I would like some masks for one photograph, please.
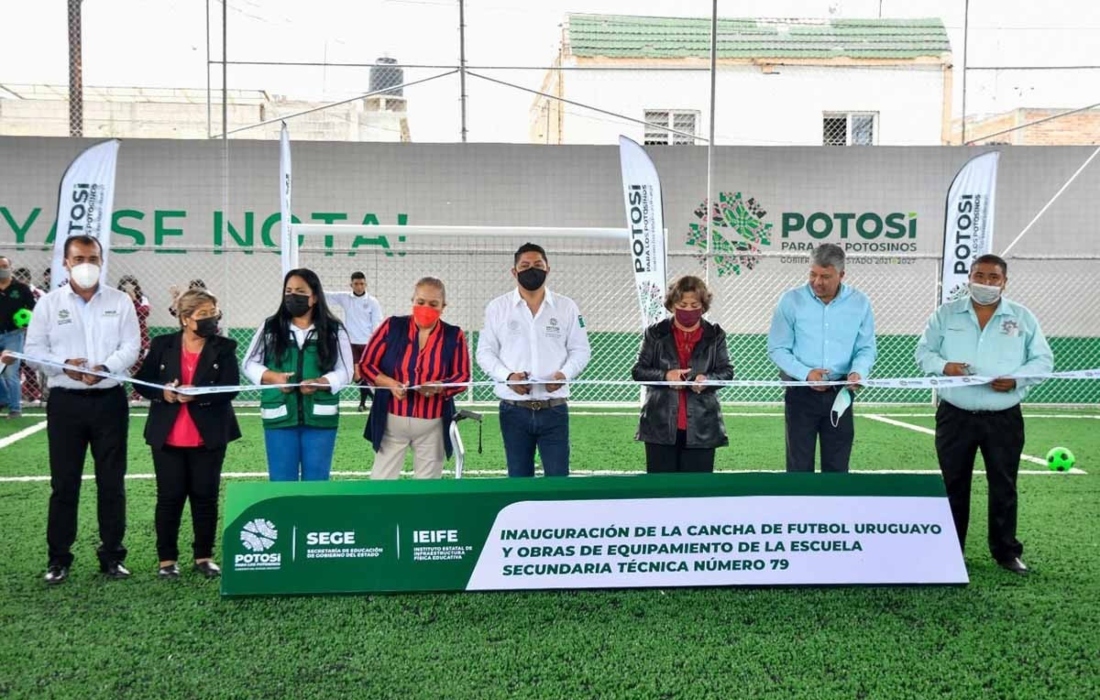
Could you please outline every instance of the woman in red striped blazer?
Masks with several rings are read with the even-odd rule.
[[[444,283],[435,277],[424,277],[415,284],[411,316],[391,316],[376,329],[360,360],[360,375],[377,388],[363,437],[372,442],[376,455],[371,475],[372,479],[396,479],[400,475],[407,450],[412,448],[414,456],[414,477],[419,478],[440,478],[443,464],[452,452],[449,430],[455,412],[454,397],[464,391],[465,387],[444,387],[440,385],[469,382],[471,374],[469,353],[463,331],[458,327],[441,321],[440,317],[446,305]]]

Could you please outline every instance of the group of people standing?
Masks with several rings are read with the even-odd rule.
[[[153,338],[135,378],[157,386],[134,385],[151,404],[145,430],[157,478],[156,528],[160,578],[180,577],[178,539],[185,502],[192,502],[194,570],[210,578],[220,574],[213,558],[221,471],[228,444],[242,436],[232,406],[236,391],[193,393],[195,387],[237,387],[242,373],[262,389],[261,410],[270,479],[274,481],[323,480],[330,476],[339,418],[339,390],[356,381],[374,396],[363,434],[376,452],[371,478],[397,479],[410,450],[417,478],[439,478],[451,450],[449,427],[456,413],[454,399],[471,379],[471,359],[463,329],[442,320],[448,302],[443,280],[423,276],[413,287],[409,313],[383,319],[377,300],[366,294],[364,275],[352,275],[350,294],[326,294],[315,272],[298,268],[285,274],[280,305],[258,328],[239,366],[236,342],[219,334],[219,300],[205,287],[193,286],[173,300],[178,331]],[[51,486],[47,534],[47,584],[61,583],[70,572],[83,460],[90,446],[95,463],[102,573],[124,579],[125,487],[129,407],[124,388],[111,375],[125,375],[141,355],[142,340],[132,295],[100,284],[102,251],[96,238],[73,236],[63,246],[69,283],[41,297],[27,333],[26,354],[69,367],[41,364],[51,389],[47,407]],[[930,318],[915,355],[926,374],[951,376],[972,373],[1001,377],[991,384],[943,390],[937,416],[936,447],[961,545],[965,544],[975,451],[982,450],[990,483],[990,552],[1008,570],[1026,573],[1016,532],[1016,478],[1024,434],[1019,407],[1029,383],[1009,375],[1049,373],[1054,359],[1032,313],[1001,295],[1007,281],[1007,263],[989,254],[972,265],[970,297],[943,306]],[[487,304],[475,359],[494,384],[509,477],[534,476],[536,452],[546,476],[569,475],[569,383],[582,373],[592,357],[584,319],[576,302],[547,288],[551,262],[544,248],[528,242],[515,252],[511,272],[517,287]],[[785,292],[775,310],[768,338],[768,354],[789,386],[785,388],[786,466],[789,472],[813,472],[819,442],[823,472],[846,472],[855,435],[851,398],[872,371],[876,355],[873,312],[867,296],[845,283],[844,252],[825,243],[813,250],[808,283]],[[671,316],[646,329],[632,377],[648,386],[635,439],[645,443],[647,472],[713,472],[716,449],[729,443],[716,391],[734,376],[725,330],[705,318],[715,299],[701,278],[686,275],[670,283],[664,304]],[[332,314],[330,304],[345,308],[345,323]]]

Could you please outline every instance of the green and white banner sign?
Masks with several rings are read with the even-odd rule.
[[[222,591],[225,596],[283,594],[711,586],[915,584],[966,584],[968,577],[939,475],[850,475],[768,474],[660,475],[565,479],[291,483],[233,483],[228,486]]]

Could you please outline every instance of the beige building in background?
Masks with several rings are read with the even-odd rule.
[[[997,114],[973,115],[967,118],[966,142],[976,145],[1092,145],[1100,144],[1100,109],[1085,110],[1063,116],[1058,115],[1072,111],[1072,108],[1020,108]],[[952,144],[962,143],[961,120],[954,120]]]
[[[83,91],[83,136],[94,138],[145,138],[204,139],[221,133],[222,104],[220,91],[212,92],[209,114],[205,89],[118,87],[85,87]],[[406,97],[379,94],[293,118],[291,124],[293,140],[373,142],[410,142]],[[68,86],[0,84],[0,136],[69,136]],[[327,103],[301,101],[260,90],[228,90],[228,123],[229,131],[320,107]],[[277,122],[231,134],[234,139],[278,139],[280,126]]]

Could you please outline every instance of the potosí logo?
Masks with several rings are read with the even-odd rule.
[[[917,213],[894,212],[883,215],[873,212],[858,213],[852,212],[817,212],[807,215],[796,212],[783,212],[781,222],[781,250],[808,251],[813,249],[817,242],[838,242],[830,239],[838,239],[845,250],[855,252],[915,252],[917,248]],[[813,241],[788,241],[792,234],[807,234]]]
[[[275,547],[278,537],[278,531],[272,522],[263,518],[256,518],[245,523],[240,533],[240,540],[243,547],[251,553],[237,554],[234,558],[234,565],[236,570],[255,569],[278,569],[281,565],[281,553],[268,551]]]

